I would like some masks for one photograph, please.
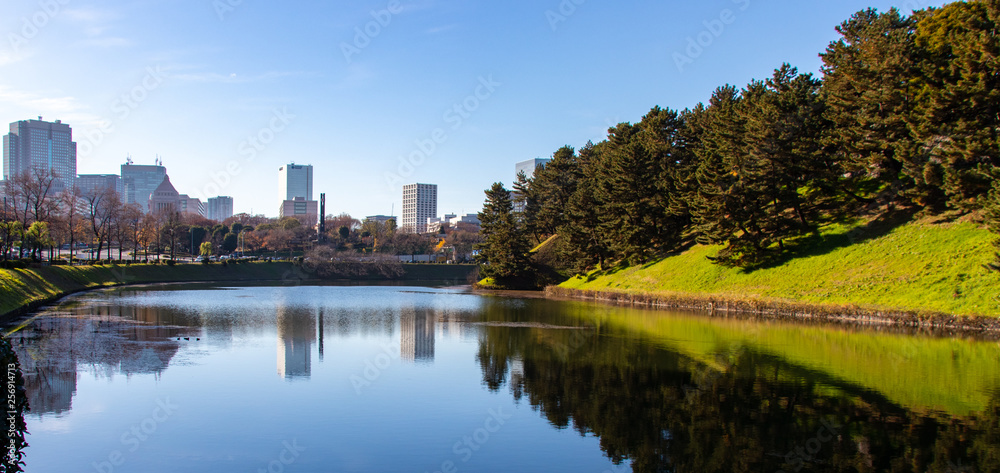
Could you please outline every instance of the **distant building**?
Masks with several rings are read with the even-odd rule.
[[[313,200],[313,166],[309,165],[296,165],[293,163],[279,168],[279,201],[293,200],[300,197],[308,201]]]
[[[319,202],[308,200],[297,196],[294,200],[285,200],[279,210],[279,218],[290,217],[298,218],[305,226],[312,226],[317,224],[319,216]]]
[[[516,163],[515,168],[515,177],[513,182],[517,183],[517,176],[522,173],[529,179],[535,176],[533,175],[539,167],[544,168],[551,160],[551,158],[537,158],[535,159],[523,161]],[[524,211],[524,204],[518,200],[519,195],[517,192],[511,191],[511,199],[513,203],[513,210],[520,213]]]
[[[445,214],[443,218],[429,218],[427,221],[427,233],[435,233],[440,232],[441,227],[446,225],[453,229],[456,228],[458,224],[469,224],[477,226],[481,225],[480,221],[477,214],[470,214],[460,217],[455,214]]]
[[[141,205],[144,212],[150,212],[149,204],[150,196],[164,180],[166,176],[166,168],[160,165],[134,165],[130,161],[121,166],[121,176],[125,191],[125,196],[124,203],[129,204],[135,203]]]
[[[36,120],[17,121],[10,124],[9,133],[3,136],[3,180],[9,180],[18,175],[36,169],[51,170],[57,178],[56,191],[67,189],[73,185],[77,175],[77,145],[72,139],[72,131],[70,126],[58,120],[51,122],[42,121],[42,116]]]
[[[422,184],[416,183],[403,186],[403,208],[401,229],[417,233],[427,233],[427,219],[437,217],[437,184]]]
[[[78,175],[75,181],[75,185],[82,195],[87,196],[95,195],[105,189],[113,189],[124,202],[124,184],[120,176],[111,174],[88,174],[86,175]]]
[[[297,165],[292,163],[279,168],[279,196],[281,203],[279,210],[279,218],[290,216],[298,218],[306,225],[316,225],[319,219],[319,203],[313,200],[313,165]]]
[[[149,197],[148,204],[149,211],[154,213],[169,212],[176,212],[180,210],[180,203],[179,194],[171,183],[168,176],[164,176],[164,178],[160,185],[155,189]]]
[[[447,222],[453,227],[460,223],[470,224],[472,225],[481,226],[481,223],[478,217],[478,214],[466,214],[465,216],[459,217],[455,216]]]
[[[519,162],[515,166],[515,183],[517,175],[523,172],[527,178],[532,178],[537,168],[540,167],[544,168],[551,160],[551,158],[538,158]]]
[[[205,204],[198,198],[193,198],[186,194],[181,194],[179,197],[179,210],[182,214],[199,216],[204,217],[206,211]]]
[[[234,201],[232,197],[228,196],[219,196],[208,199],[206,213],[207,218],[211,220],[221,222],[233,216],[234,212]]]
[[[367,220],[377,222],[383,224],[390,220],[394,220],[398,221],[398,219],[394,216],[376,215],[371,216],[364,217]]]

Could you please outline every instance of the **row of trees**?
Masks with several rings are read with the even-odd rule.
[[[124,204],[114,189],[85,192],[77,188],[59,189],[59,180],[51,171],[37,169],[5,180],[2,214],[0,221],[0,259],[5,262],[12,257],[39,260],[48,252],[49,259],[56,259],[55,248],[67,245],[75,249],[80,242],[93,246],[93,259],[110,258],[112,248],[117,248],[120,261],[130,249],[133,261],[142,255],[167,253],[171,259],[183,254],[198,255],[230,254],[240,249],[250,253],[284,253],[305,252],[320,244],[345,252],[396,254],[425,254],[433,252],[443,239],[461,254],[471,253],[473,244],[478,243],[478,228],[462,225],[457,228],[443,228],[439,235],[419,235],[398,231],[395,222],[360,221],[347,214],[326,216],[327,232],[320,240],[314,228],[293,217],[273,219],[258,215],[238,214],[220,223],[196,215],[182,214],[174,210],[146,213],[138,204]]]
[[[864,210],[890,210],[899,206],[937,211],[969,212],[997,205],[1000,187],[992,191],[1000,174],[1000,65],[995,61],[1000,54],[1000,4],[994,1],[968,1],[916,12],[907,18],[894,9],[882,14],[873,9],[858,12],[836,29],[842,36],[822,53],[822,80],[783,64],[769,79],[753,81],[741,89],[728,85],[716,89],[707,103],[682,111],[654,107],[638,124],[622,123],[610,129],[606,140],[575,150],[567,145],[554,153],[552,161],[529,178],[520,175],[513,189],[526,210],[512,221],[497,184],[490,191],[482,219],[488,246],[483,246],[483,260],[497,269],[512,261],[522,272],[525,267],[520,253],[527,244],[508,242],[516,235],[537,241],[558,233],[559,255],[577,273],[613,262],[639,264],[680,249],[693,242],[724,246],[714,260],[723,265],[754,267],[779,259],[792,241],[818,233],[823,225]],[[487,221],[501,223],[488,229]]]

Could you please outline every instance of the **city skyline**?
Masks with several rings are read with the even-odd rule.
[[[209,1],[197,8],[83,0],[57,4],[51,13],[32,2],[3,4],[0,25],[12,34],[0,50],[0,107],[7,122],[38,116],[73,124],[79,147],[78,174],[113,174],[128,155],[144,166],[161,156],[179,190],[203,201],[218,195],[236,196],[236,212],[274,214],[273,191],[257,192],[261,182],[273,182],[273,169],[295,159],[316,165],[316,190],[327,192],[331,210],[360,215],[388,214],[400,204],[400,187],[407,182],[441,182],[440,207],[462,214],[481,209],[484,190],[497,180],[511,187],[510,163],[550,155],[566,143],[577,148],[604,137],[608,127],[619,121],[637,122],[652,106],[686,108],[708,99],[715,86],[764,78],[786,61],[806,72],[819,72],[818,52],[838,36],[834,28],[859,9],[899,7],[905,11],[943,4],[938,1],[844,1],[805,6],[801,2],[735,0],[680,4],[624,4],[537,2],[449,4],[428,0],[394,3],[380,0],[341,5],[293,6],[244,2],[222,11]],[[185,35],[177,35],[174,24],[186,24]]]

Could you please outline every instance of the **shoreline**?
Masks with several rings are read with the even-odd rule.
[[[57,302],[65,297],[87,291],[108,288],[157,284],[209,283],[280,283],[293,284],[350,281],[390,282],[395,281],[439,281],[456,282],[465,280],[464,272],[471,272],[471,265],[404,265],[404,275],[396,279],[373,277],[357,279],[327,279],[311,277],[292,263],[275,262],[224,266],[180,265],[174,266],[158,265],[55,266],[31,269],[0,270],[0,296],[6,301],[5,307],[0,306],[0,323],[8,324],[43,307]]]
[[[772,300],[739,299],[707,294],[702,296],[684,295],[640,294],[610,291],[584,290],[550,286],[544,290],[545,298],[555,299],[593,301],[627,306],[694,311],[712,316],[749,316],[760,317],[766,320],[791,321],[822,324],[829,323],[861,328],[892,328],[912,330],[926,330],[948,334],[979,334],[991,338],[1000,339],[1000,318],[977,316],[959,316],[942,313],[868,308],[855,306],[824,305]]]

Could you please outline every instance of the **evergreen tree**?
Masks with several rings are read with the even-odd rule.
[[[822,117],[823,106],[818,94],[820,83],[808,75],[799,75],[794,68],[784,64],[768,81],[753,81],[738,97],[734,87],[725,87],[717,90],[708,109],[699,112],[700,142],[692,148],[699,157],[697,172],[698,191],[691,195],[694,227],[704,243],[728,245],[716,256],[718,263],[750,267],[774,258],[784,247],[784,241],[807,233],[818,234],[818,224],[836,206],[836,167],[825,156],[820,136],[826,124]]]
[[[954,2],[924,15],[917,26],[915,41],[921,55],[921,84],[913,93],[917,113],[911,121],[911,127],[919,141],[926,183],[939,188],[947,195],[949,206],[965,210],[978,209],[981,200],[990,190],[995,170],[1000,163],[1000,67],[996,60],[1000,55],[1000,43],[997,36],[1000,17],[1000,4],[994,1]]]
[[[509,192],[501,183],[496,183],[487,191],[483,211],[478,214],[481,224],[481,231],[484,242],[475,246],[478,251],[477,260],[480,264],[480,275],[485,278],[491,278],[498,287],[517,288],[533,287],[533,275],[528,256],[529,248],[527,238],[517,224]]]
[[[667,215],[668,197],[674,190],[669,170],[677,152],[677,138],[684,123],[676,111],[655,107],[636,125],[622,123],[610,130],[607,149],[594,164],[594,197],[601,202],[600,212],[602,232],[606,235],[608,245],[617,257],[630,264],[646,262],[660,250],[671,250],[677,246],[687,217]]]
[[[575,151],[571,146],[564,146],[554,153],[552,159],[544,168],[537,170],[532,185],[538,208],[536,223],[539,232],[543,235],[550,235],[556,233],[558,228],[564,225],[567,221],[566,209],[570,198],[576,190],[577,184],[582,177],[580,168]]]
[[[873,8],[855,14],[836,29],[843,38],[830,44],[821,57],[823,61],[823,95],[827,105],[826,118],[832,123],[827,138],[849,178],[843,181],[845,191],[860,201],[867,201],[864,195],[869,182],[887,188],[886,196],[891,200],[909,191],[921,203],[930,204],[941,203],[941,194],[923,183],[923,164],[913,155],[916,144],[911,135],[908,120],[913,112],[911,93],[917,73],[914,48],[915,19],[903,17],[896,9],[880,14]]]
[[[538,211],[539,205],[534,184],[534,179],[526,177],[525,173],[522,171],[517,174],[512,193],[512,202],[519,211],[515,213],[516,220],[518,225],[524,232],[526,236],[532,237],[535,242],[540,242],[540,235]]]
[[[560,237],[559,253],[577,273],[583,273],[599,266],[603,267],[611,253],[601,226],[601,206],[594,192],[596,187],[593,166],[606,146],[606,141],[596,145],[589,143],[580,151],[576,164],[578,179],[575,191],[568,198],[563,213],[565,218],[558,230]]]

